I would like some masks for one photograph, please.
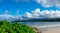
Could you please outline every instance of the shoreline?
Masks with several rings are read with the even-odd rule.
[[[53,25],[43,26],[32,26],[30,27],[35,27],[44,32],[45,31],[49,30],[50,29],[56,28],[60,28],[60,25],[58,23],[57,25]]]
[[[49,30],[42,32],[43,33],[60,33],[60,27],[56,27],[58,28],[47,29]]]
[[[43,33],[60,33],[60,26],[56,26],[54,27],[50,27],[40,28],[36,27],[37,29]]]

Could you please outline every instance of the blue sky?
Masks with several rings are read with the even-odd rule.
[[[23,0],[16,0],[18,1],[10,0],[1,0],[0,3],[0,14],[2,14],[6,11],[4,10],[8,10],[8,12],[12,15],[16,15],[17,10],[19,10],[19,14],[23,15],[25,12],[30,12],[31,14],[32,10],[38,9],[36,8],[40,8],[41,12],[43,10],[58,10],[60,9],[55,6],[47,7],[41,6],[43,5],[36,2],[37,1],[39,0],[34,1],[36,0],[27,0],[29,1]]]
[[[60,18],[60,0],[0,0],[0,19],[2,20],[7,19],[8,20],[17,19],[21,20],[19,19],[26,19],[29,18],[27,19],[32,18],[38,18],[36,19],[41,18],[41,19],[44,18]]]

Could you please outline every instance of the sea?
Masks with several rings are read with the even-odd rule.
[[[42,31],[46,31],[50,29],[56,28],[60,27],[60,22],[22,22],[22,24],[28,25],[32,27],[35,27]]]

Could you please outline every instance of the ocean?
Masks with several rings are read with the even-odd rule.
[[[24,22],[22,23],[28,25],[32,27],[36,27],[42,31],[45,31],[49,29],[60,27],[60,22]]]

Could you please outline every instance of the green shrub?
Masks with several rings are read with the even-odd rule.
[[[5,21],[1,21],[0,24],[0,33],[36,33],[33,28],[29,27],[29,26],[17,23],[7,22],[9,21],[3,20]]]

